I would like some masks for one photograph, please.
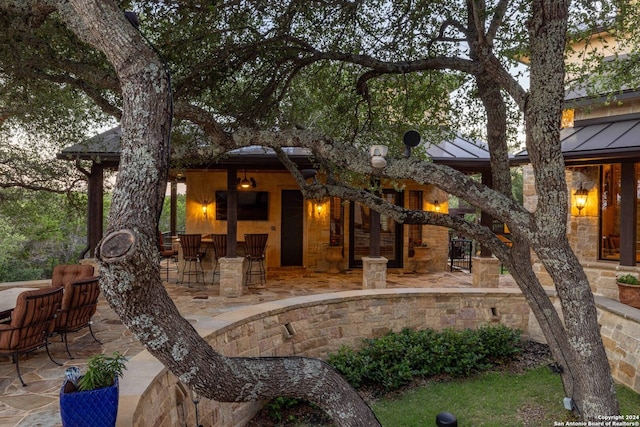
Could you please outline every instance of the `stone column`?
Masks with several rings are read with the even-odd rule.
[[[243,294],[244,264],[245,259],[241,257],[229,258],[224,257],[219,259],[220,265],[220,296],[225,297],[238,297]]]
[[[500,262],[496,257],[474,257],[472,261],[473,265],[472,275],[474,288],[496,288],[499,286]]]
[[[379,289],[386,288],[386,276],[388,259],[383,257],[362,257],[363,267],[363,289]]]

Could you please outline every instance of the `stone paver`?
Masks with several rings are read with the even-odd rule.
[[[44,348],[20,357],[20,368],[27,387],[21,386],[10,358],[0,356],[0,427],[22,426],[27,427],[61,427],[59,411],[58,396],[66,367],[77,366],[83,369],[89,356],[102,352],[108,354],[118,351],[130,358],[142,351],[143,347],[122,324],[107,303],[102,298],[97,311],[93,318],[93,328],[101,344],[94,341],[87,329],[69,335],[71,353],[76,357],[70,361],[62,343],[55,337],[50,347],[52,356],[64,366],[58,366],[50,361]],[[175,278],[171,276],[166,288],[182,314],[193,323],[242,307],[298,296],[341,291],[362,289],[362,270],[356,270],[335,274],[316,273],[298,268],[269,270],[267,285],[262,288],[250,288],[241,296],[232,298],[220,297],[219,284],[202,286],[194,285],[190,287],[175,283]],[[402,270],[389,270],[387,274],[387,288],[422,287],[472,287],[472,275],[461,272],[450,272],[418,274]],[[500,276],[500,287],[510,287],[515,286],[510,276]]]

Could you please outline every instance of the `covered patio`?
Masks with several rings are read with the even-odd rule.
[[[235,282],[222,288],[227,297],[241,294],[247,267],[227,260],[244,256],[243,247],[246,234],[268,234],[264,263],[267,271],[281,267],[301,267],[314,272],[336,272],[363,268],[363,281],[370,282],[367,278],[376,276],[377,262],[372,268],[364,268],[363,260],[382,256],[387,268],[401,268],[417,271],[445,271],[451,268],[448,229],[425,225],[400,225],[387,218],[380,218],[378,226],[374,225],[378,215],[367,207],[345,201],[335,197],[319,200],[304,200],[295,180],[280,163],[272,150],[261,147],[248,147],[231,152],[219,161],[170,170],[172,218],[175,218],[175,189],[178,182],[186,183],[186,233],[201,235],[203,242],[205,282],[212,282],[214,271],[226,270]],[[467,173],[481,174],[483,182],[490,185],[491,178],[488,152],[484,143],[459,136],[426,147],[427,154],[437,163],[445,164]],[[117,127],[83,142],[67,148],[57,155],[60,159],[90,162],[98,172],[108,165],[103,159],[114,160],[109,165],[116,165],[119,154],[120,127]],[[448,195],[433,186],[407,181],[402,192],[396,191],[392,185],[383,183],[384,197],[393,203],[415,209],[448,212]],[[101,185],[101,178],[90,175],[89,239],[87,256],[91,256],[102,234]],[[215,258],[210,236],[227,234],[225,262],[220,270]],[[287,153],[301,170],[314,168],[306,149],[292,148]],[[175,223],[172,219],[170,232],[176,250],[180,251]],[[417,248],[428,247],[428,256],[417,256]],[[492,218],[482,214],[481,222],[492,227]],[[223,272],[215,279],[225,281]],[[490,258],[491,254],[483,252],[481,257]],[[324,179],[319,172],[317,179]]]

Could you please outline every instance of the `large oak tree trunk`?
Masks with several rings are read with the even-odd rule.
[[[71,0],[67,19],[79,36],[105,53],[120,79],[124,103],[122,123],[122,151],[117,182],[113,197],[106,235],[95,252],[100,264],[101,285],[108,301],[124,323],[149,351],[184,382],[206,397],[229,402],[265,400],[279,396],[289,396],[307,399],[321,407],[341,426],[376,426],[380,423],[354,389],[332,368],[322,361],[306,358],[226,358],[215,352],[180,314],[162,286],[156,242],[156,228],[166,185],[171,119],[171,95],[168,75],[163,64],[113,2],[100,0]]]
[[[599,416],[615,414],[619,411],[609,365],[597,322],[597,314],[593,296],[585,273],[569,244],[566,232],[567,206],[567,190],[564,169],[564,163],[559,142],[559,131],[564,95],[564,53],[569,1],[556,1],[534,0],[532,4],[532,15],[529,26],[531,57],[536,58],[531,65],[531,88],[525,111],[527,147],[534,172],[538,202],[532,225],[531,246],[553,280],[560,299],[568,343],[552,347],[558,359],[565,362],[562,373],[566,393],[583,419],[597,421]]]

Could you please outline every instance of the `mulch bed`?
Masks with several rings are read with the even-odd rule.
[[[268,407],[263,408],[247,425],[247,427],[287,427],[306,426],[329,427],[335,426],[323,411],[311,405],[301,403],[292,407],[279,409],[280,421],[270,415]],[[507,364],[494,368],[494,371],[520,374],[530,369],[545,365],[550,365],[553,360],[547,345],[528,341],[523,344],[523,351],[517,358]],[[398,390],[385,394],[382,390],[370,388],[359,390],[359,394],[369,403],[384,396],[406,393],[412,389],[424,386],[431,382],[449,381],[450,377],[444,376],[420,379]]]

